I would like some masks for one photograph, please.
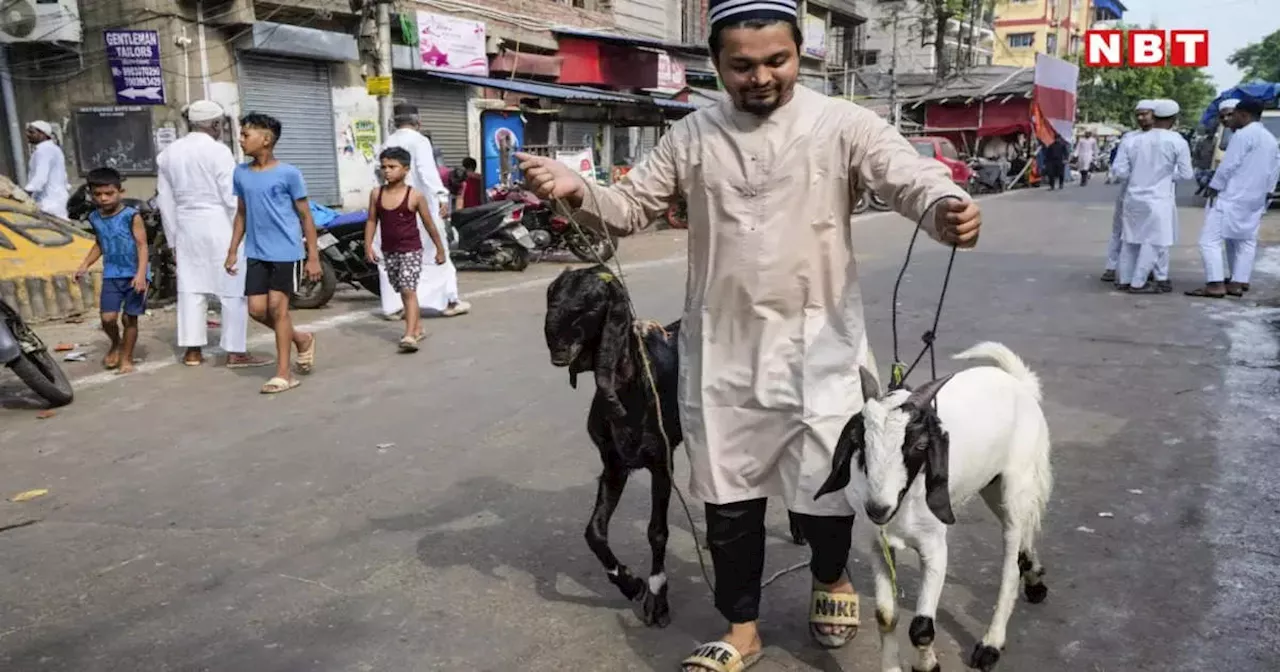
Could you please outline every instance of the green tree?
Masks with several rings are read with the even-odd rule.
[[[1078,118],[1082,121],[1115,123],[1128,125],[1132,123],[1134,105],[1141,99],[1166,98],[1177,101],[1182,111],[1181,118],[1186,125],[1196,124],[1200,114],[1217,93],[1204,69],[1178,68],[1168,66],[1135,68],[1127,67],[1111,67],[1091,68],[1083,65],[1077,57],[1076,62],[1080,67],[1077,96]],[[1126,30],[1132,26],[1119,26]]]
[[[1227,62],[1243,71],[1245,81],[1252,81],[1257,80],[1269,82],[1280,82],[1280,29],[1267,36],[1261,41],[1247,46],[1236,51],[1228,57]]]

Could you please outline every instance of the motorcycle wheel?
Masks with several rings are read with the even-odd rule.
[[[584,241],[582,236],[575,233],[566,237],[565,242],[571,253],[580,260],[587,263],[603,263],[608,261],[614,256],[618,240],[613,234],[606,235],[587,230],[584,234],[588,240]]]
[[[299,283],[298,290],[291,299],[291,307],[298,309],[316,309],[322,307],[328,303],[336,292],[337,286],[336,272],[329,260],[322,255],[320,261],[322,273],[319,281],[312,282],[304,278]]]
[[[874,192],[872,191],[868,191],[867,196],[871,209],[879,211],[887,211],[890,209],[889,205]]]
[[[47,350],[42,349],[32,353],[25,353],[9,365],[14,374],[19,378],[34,392],[49,403],[50,407],[61,407],[71,403],[74,396],[72,387],[61,368]]]
[[[511,255],[511,260],[504,266],[508,270],[522,272],[527,269],[530,263],[530,255],[528,250],[517,243],[513,242],[505,246]]]
[[[861,214],[866,212],[869,207],[869,201],[864,192],[859,197],[853,207],[852,214]]]

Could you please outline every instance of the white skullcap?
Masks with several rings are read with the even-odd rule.
[[[189,121],[194,122],[200,122],[216,120],[223,118],[225,114],[222,107],[218,104],[214,102],[206,100],[200,100],[192,103],[186,108],[185,113]]]
[[[1143,99],[1138,102],[1135,108],[1135,111],[1140,110],[1153,110],[1155,102],[1154,100],[1147,99]]]
[[[1167,99],[1160,99],[1153,102],[1152,110],[1155,117],[1164,119],[1174,117],[1179,114],[1180,108],[1177,102]]]
[[[41,120],[33,121],[28,124],[28,128],[34,129],[52,138],[54,134],[52,125],[48,122]]]
[[[1240,102],[1240,100],[1235,98],[1227,99],[1221,102],[1218,108],[1220,112],[1223,112],[1235,109]]]

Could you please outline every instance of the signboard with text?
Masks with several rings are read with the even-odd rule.
[[[419,34],[419,51],[422,64],[425,69],[487,77],[489,73],[485,26],[483,22],[419,11],[417,15]]]
[[[162,105],[166,103],[162,68],[160,64],[160,45],[158,32],[150,30],[131,30],[110,29],[103,31],[108,61],[111,70],[117,103],[124,104]]]

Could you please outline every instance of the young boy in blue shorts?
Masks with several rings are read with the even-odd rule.
[[[237,250],[242,240],[245,244],[246,266],[245,288],[249,313],[255,320],[274,331],[277,351],[276,373],[261,389],[262,394],[273,394],[293,389],[301,383],[290,372],[291,347],[297,349],[297,372],[311,374],[315,359],[316,338],[314,334],[293,329],[289,308],[291,297],[297,290],[299,277],[303,273],[313,282],[321,278],[316,229],[310,211],[305,183],[299,169],[274,158],[274,149],[282,130],[279,120],[264,114],[250,113],[241,120],[240,145],[252,162],[235,167],[233,178],[234,192],[238,200],[232,238],[225,263],[226,272],[236,273]]]
[[[111,168],[98,168],[90,171],[86,177],[96,208],[88,217],[97,239],[74,276],[78,282],[99,259],[103,260],[102,287],[100,297],[101,326],[110,340],[110,349],[102,361],[106,369],[117,369],[117,374],[126,374],[134,371],[133,355],[138,336],[138,317],[145,313],[149,275],[147,242],[144,222],[137,210],[122,203],[124,191],[121,174]],[[121,335],[120,322],[124,327]]]

